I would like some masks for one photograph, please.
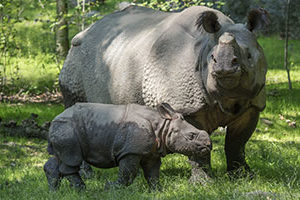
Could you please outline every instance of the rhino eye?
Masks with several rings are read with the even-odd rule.
[[[189,140],[193,140],[195,138],[195,134],[193,133],[190,134],[185,137]]]
[[[248,59],[251,59],[252,58],[251,53],[248,53],[247,56]]]

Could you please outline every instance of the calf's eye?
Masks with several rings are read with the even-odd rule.
[[[189,140],[193,140],[195,138],[195,134],[191,133],[192,134],[187,135],[187,139]]]
[[[252,58],[251,53],[248,53],[247,56],[248,59],[251,59]]]

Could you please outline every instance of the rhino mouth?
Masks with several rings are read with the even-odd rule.
[[[212,76],[215,80],[217,84],[217,86],[221,89],[229,90],[237,88],[239,85],[241,80],[242,72],[240,69],[238,69],[233,72],[221,75],[215,72],[212,72]]]
[[[211,150],[211,147],[207,146],[203,146],[199,148],[198,147],[197,151],[193,152],[192,155],[195,155],[202,156],[210,154]]]

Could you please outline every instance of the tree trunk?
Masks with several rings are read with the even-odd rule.
[[[292,90],[292,85],[290,77],[290,72],[289,74],[290,70],[288,64],[288,49],[289,33],[289,14],[290,0],[287,0],[286,7],[286,15],[285,32],[285,63],[284,61],[285,68],[287,72],[289,87],[290,90]]]
[[[69,49],[68,29],[68,23],[66,17],[68,10],[67,4],[67,0],[56,0],[57,13],[57,17],[56,36],[56,50],[59,56],[64,57],[66,57]]]

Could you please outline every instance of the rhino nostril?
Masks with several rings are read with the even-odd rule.
[[[233,58],[231,64],[232,62],[232,66],[237,66],[239,63],[237,58]]]
[[[215,55],[211,55],[211,59],[216,63],[217,63],[217,61],[214,56]]]

